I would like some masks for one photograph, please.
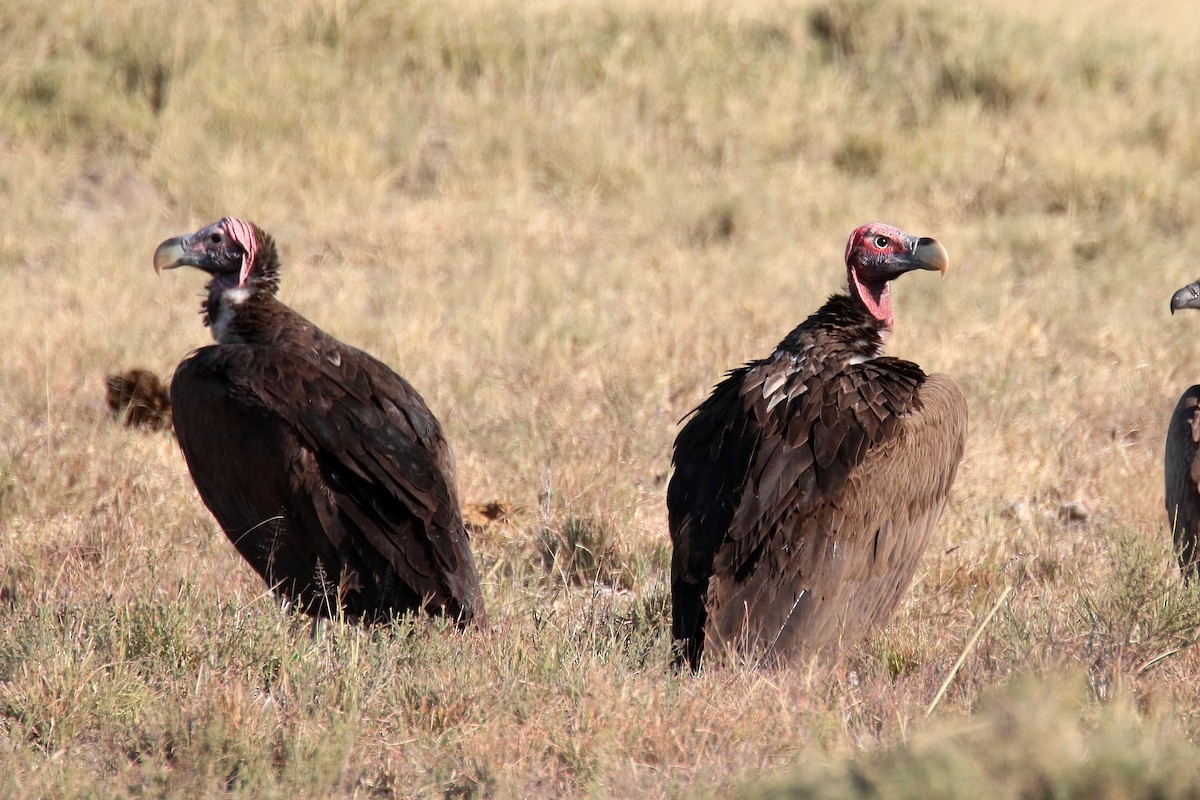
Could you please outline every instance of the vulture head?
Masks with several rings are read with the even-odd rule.
[[[859,227],[852,233],[847,244],[845,258],[850,294],[864,304],[870,314],[889,330],[895,323],[888,282],[913,269],[936,270],[944,274],[949,266],[948,254],[944,247],[932,238],[914,236],[887,224],[876,222]]]
[[[1200,281],[1196,281],[1180,289],[1173,294],[1170,303],[1170,308],[1172,315],[1176,310],[1185,309],[1200,309]]]
[[[159,245],[154,254],[154,267],[156,272],[183,266],[195,267],[209,274],[212,279],[209,285],[210,294],[236,288],[242,288],[274,294],[278,287],[279,258],[273,239],[254,224],[238,218],[226,217],[195,232],[166,240]]]

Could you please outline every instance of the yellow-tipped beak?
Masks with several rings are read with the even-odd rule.
[[[186,254],[182,244],[182,236],[163,241],[157,248],[154,254],[153,261],[155,272],[159,273],[165,269],[172,269],[182,265]]]
[[[913,258],[920,265],[922,269],[937,270],[943,275],[948,271],[950,263],[948,253],[942,244],[932,238],[921,238],[913,251]]]

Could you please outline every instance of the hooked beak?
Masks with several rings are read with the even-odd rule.
[[[153,259],[153,264],[156,274],[166,269],[172,269],[183,266],[198,266],[194,256],[188,253],[185,247],[187,237],[175,237],[162,242],[156,249]]]
[[[938,271],[944,276],[949,267],[949,256],[944,246],[934,239],[927,237],[922,237],[915,240],[910,247],[911,268]]]
[[[1183,309],[1200,309],[1200,281],[1196,281],[1180,289],[1173,294],[1170,303],[1170,310],[1173,315],[1176,310]]]
[[[193,240],[193,234],[188,234],[184,236],[177,236],[162,243],[154,251],[154,271],[160,273],[164,270],[172,270],[180,266],[195,266],[205,271],[209,271],[209,254],[192,247]]]

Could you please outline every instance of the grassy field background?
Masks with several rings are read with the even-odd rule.
[[[972,2],[534,2],[81,2],[36,6],[1,0],[0,30],[0,642],[0,795],[8,797],[648,797],[1188,797],[1200,793],[1199,595],[1176,577],[1162,505],[1161,442],[1175,398],[1198,377],[1200,317],[1167,315],[1170,293],[1199,276],[1200,14],[1191,3]],[[679,677],[668,669],[665,484],[676,425],[728,368],[765,353],[844,281],[841,252],[852,228],[877,218],[944,242],[954,265],[945,281],[919,274],[898,281],[892,353],[956,377],[971,405],[971,437],[952,500],[900,614],[875,640],[813,668],[774,671],[732,666]],[[281,298],[327,330],[389,362],[424,394],[453,442],[494,631],[459,633],[423,621],[377,632],[334,626],[319,641],[274,603],[201,506],[172,436],[121,429],[103,410],[104,373],[140,365],[165,375],[208,336],[197,317],[200,274],[153,275],[149,258],[158,242],[231,213],[253,219],[278,238],[285,262]],[[932,714],[925,713],[971,636],[1008,591]]]

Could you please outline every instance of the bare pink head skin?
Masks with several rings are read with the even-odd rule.
[[[253,223],[233,217],[226,217],[193,233],[167,240],[160,244],[154,255],[155,272],[185,266],[192,266],[208,273],[213,279],[211,287],[219,291],[240,288],[267,291],[273,295],[278,286],[278,257],[273,240]]]
[[[851,234],[846,247],[845,259],[849,291],[883,327],[881,334],[885,340],[895,320],[888,282],[914,269],[935,270],[944,274],[949,266],[948,254],[941,244],[929,237],[916,237],[896,227],[877,221],[860,227]]]

